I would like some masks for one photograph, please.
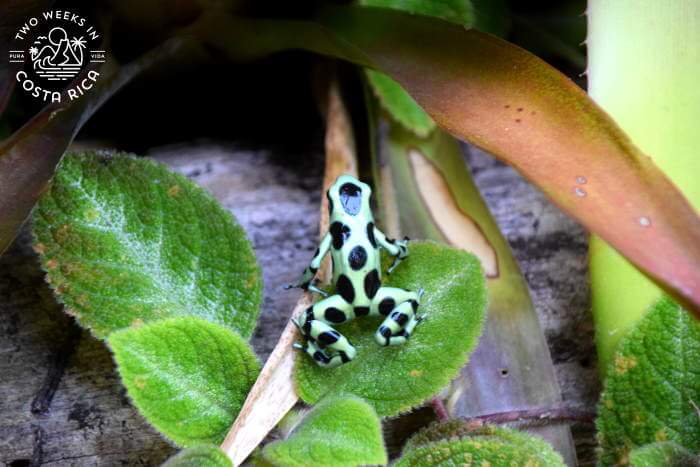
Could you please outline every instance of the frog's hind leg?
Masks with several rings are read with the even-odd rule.
[[[322,321],[312,320],[307,327],[309,331],[306,344],[295,344],[294,347],[304,351],[313,358],[316,363],[320,366],[332,368],[351,361],[356,355],[356,350],[348,340],[348,339],[330,326]]]
[[[323,299],[308,307],[295,323],[304,335],[308,336],[309,332],[307,324],[313,320],[320,321],[328,325],[341,324],[355,318],[355,314],[353,310],[353,306],[347,302],[339,295],[333,295]]]
[[[375,340],[381,346],[399,345],[407,342],[415,327],[425,318],[416,314],[423,291],[414,292],[396,288],[382,287],[373,301],[372,311],[386,317],[375,333]]]
[[[356,350],[348,340],[330,325],[335,324],[340,324],[355,318],[352,305],[347,302],[339,295],[333,295],[314,304],[306,309],[299,319],[293,321],[307,340],[305,344],[296,344],[295,348],[303,350],[313,358],[319,366],[330,367],[335,367],[348,362],[356,356]]]

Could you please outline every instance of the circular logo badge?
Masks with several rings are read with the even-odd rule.
[[[91,63],[105,63],[105,51],[100,49],[100,33],[83,17],[70,11],[54,10],[44,12],[38,16],[29,18],[16,31],[9,52],[9,61],[19,70],[14,74],[19,87],[33,96],[47,102],[60,102],[65,99],[73,100],[80,97],[93,86],[99,75],[98,71],[90,69],[81,80],[75,78]]]

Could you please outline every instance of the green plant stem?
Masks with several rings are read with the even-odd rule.
[[[423,140],[394,122],[385,121],[388,131],[383,132],[375,173],[381,173],[382,180],[374,182],[383,204],[384,226],[391,236],[407,235],[412,238],[428,238],[466,249],[479,256],[487,277],[489,304],[486,326],[477,349],[472,355],[468,364],[453,384],[447,399],[447,408],[451,416],[471,418],[490,414],[534,409],[545,406],[560,406],[561,397],[547,346],[520,270],[507,244],[474,183],[464,161],[460,143],[439,129]],[[576,462],[568,426],[541,426],[534,429],[555,446],[570,463]]]
[[[700,119],[700,87],[697,82],[700,70],[700,3],[695,0],[681,0],[671,3],[661,0],[620,0],[616,1],[590,0],[588,10],[588,66],[589,92],[592,98],[612,116],[640,149],[651,156],[653,160],[681,190],[696,209],[700,208],[700,156],[700,133],[696,127]],[[593,312],[596,325],[596,338],[601,371],[606,371],[618,342],[637,322],[661,293],[660,289],[599,237],[592,236],[590,248],[590,266]],[[655,219],[648,218],[649,225],[654,225]],[[658,247],[651,243],[648,248],[653,250]],[[659,250],[655,254],[664,255],[665,251]]]

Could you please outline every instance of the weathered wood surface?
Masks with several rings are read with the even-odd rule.
[[[110,355],[103,344],[77,329],[52,301],[25,235],[0,261],[0,414],[0,461],[8,465],[157,465],[174,452],[131,406],[119,382]],[[198,144],[156,149],[149,153],[209,189],[226,207],[232,210],[251,237],[263,269],[265,284],[263,310],[252,343],[262,360],[270,353],[300,292],[282,290],[283,285],[295,279],[316,248],[322,164],[318,151],[296,155],[274,150],[245,151],[227,144]],[[599,391],[588,300],[585,235],[581,228],[544,200],[543,196],[510,169],[479,153],[468,155],[477,181],[514,250],[528,281],[550,347],[565,402],[579,408],[593,409]],[[591,460],[592,426],[582,425],[573,428],[583,461]]]

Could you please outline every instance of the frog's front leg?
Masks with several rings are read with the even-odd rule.
[[[318,365],[331,368],[350,361],[356,356],[356,350],[347,338],[334,329],[330,324],[339,324],[353,319],[355,315],[352,306],[339,295],[333,295],[314,304],[306,309],[302,316],[297,320],[292,320],[307,340],[304,344],[294,344],[295,348],[303,350],[314,359]]]
[[[388,269],[387,273],[391,274],[401,261],[408,256],[408,237],[406,237],[402,240],[396,240],[388,238],[381,230],[372,224],[370,238],[371,241],[381,247],[387,250],[390,255],[394,256],[394,260],[392,264]],[[370,230],[368,226],[368,235]]]
[[[320,266],[323,257],[329,252],[332,241],[332,237],[329,232],[325,234],[309,265],[304,270],[301,277],[296,284],[289,284],[284,288],[288,289],[297,287],[327,296],[326,292],[318,288],[311,283]]]
[[[417,292],[391,287],[382,287],[373,300],[371,310],[372,314],[379,314],[386,317],[375,333],[375,339],[378,344],[385,346],[402,344],[407,342],[415,328],[425,317],[416,314],[423,292],[422,288]]]

